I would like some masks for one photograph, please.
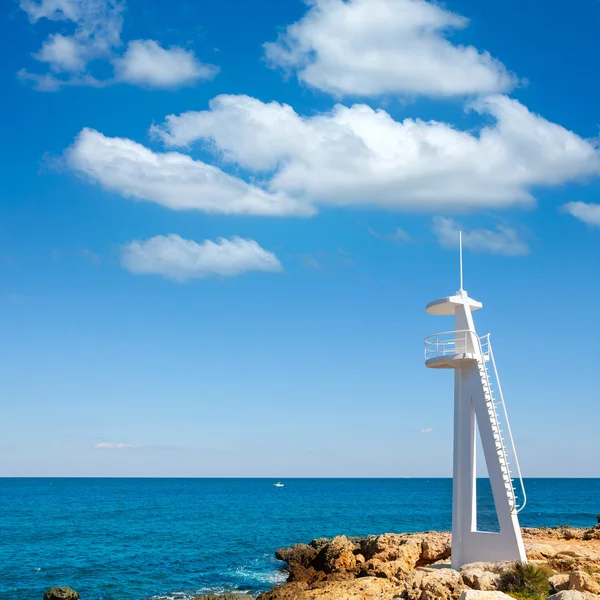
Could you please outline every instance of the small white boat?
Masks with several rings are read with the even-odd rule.
[[[276,487],[284,487],[284,484],[280,482],[278,482],[273,485]]]

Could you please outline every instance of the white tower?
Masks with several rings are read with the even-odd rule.
[[[482,308],[482,304],[468,297],[462,283],[462,234],[460,240],[460,290],[454,295],[430,302],[425,309],[429,314],[455,317],[455,330],[429,336],[425,341],[425,363],[428,368],[455,369],[454,397],[454,453],[453,476],[452,549],[452,568],[458,568],[467,563],[480,561],[493,562],[506,560],[526,562],[526,557],[517,515],[525,505],[525,492],[503,398],[489,335],[478,337],[471,312]],[[490,480],[500,531],[496,533],[479,531],[477,527],[476,470],[476,433],[478,427]],[[511,470],[519,480],[522,498],[516,496]]]

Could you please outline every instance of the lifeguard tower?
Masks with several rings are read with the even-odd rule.
[[[481,561],[492,562],[509,560],[527,562],[517,514],[525,507],[526,498],[521,474],[503,397],[489,334],[479,337],[471,313],[483,307],[481,303],[469,297],[463,288],[462,265],[462,233],[460,239],[460,288],[455,295],[429,302],[425,310],[431,315],[454,316],[454,330],[436,334],[425,338],[425,366],[431,369],[454,369],[454,452],[453,475],[452,550],[452,568],[459,568],[464,564]],[[479,531],[477,524],[476,465],[477,427],[479,432],[492,490],[500,533]],[[517,478],[521,496],[517,497],[515,487]]]

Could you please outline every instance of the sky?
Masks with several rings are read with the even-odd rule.
[[[600,277],[599,4],[596,0],[557,1],[509,0],[502,2],[399,0],[221,0],[215,3],[156,0],[9,0],[0,5],[0,36],[5,46],[0,71],[3,88],[0,214],[0,476],[451,477],[453,394],[452,373],[427,370],[423,363],[423,337],[453,328],[452,320],[425,314],[426,302],[454,293],[459,286],[457,240],[463,230],[465,289],[485,307],[474,315],[479,334],[490,332],[523,472],[526,477],[600,477],[600,414],[598,378]]]

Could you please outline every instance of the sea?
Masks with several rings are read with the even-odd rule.
[[[283,479],[284,487],[276,487],[273,479],[160,479],[0,478],[0,600],[41,600],[47,587],[66,584],[80,592],[82,600],[187,600],[200,593],[242,591],[255,595],[285,581],[284,565],[274,558],[274,549],[319,537],[451,529],[451,479]],[[521,526],[594,526],[600,509],[600,479],[529,479],[525,481],[529,501],[520,515]],[[488,480],[478,480],[480,530],[497,528]]]

